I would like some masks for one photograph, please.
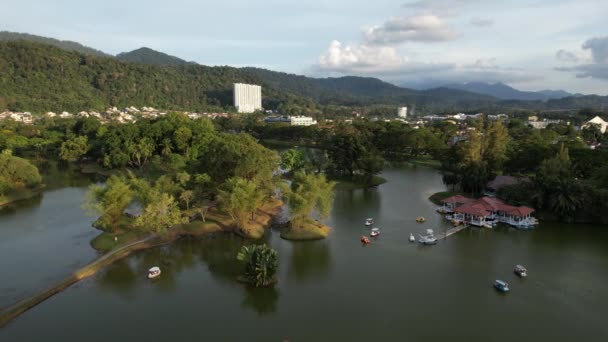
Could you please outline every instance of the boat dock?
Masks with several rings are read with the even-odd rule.
[[[437,240],[441,240],[446,238],[463,230],[469,227],[468,225],[459,225],[461,226],[454,227],[447,230],[447,231],[435,234],[434,236]]]

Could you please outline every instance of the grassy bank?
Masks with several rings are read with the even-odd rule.
[[[437,160],[429,158],[416,158],[408,160],[404,163],[411,165],[428,167],[438,169],[441,167],[441,162]]]
[[[41,194],[46,187],[43,185],[33,189],[25,189],[13,192],[9,194],[0,197],[0,207],[19,201],[24,200],[35,197]]]
[[[318,240],[326,238],[329,234],[330,228],[316,221],[307,222],[301,226],[297,227],[289,226],[282,230],[280,235],[283,239],[295,241],[301,241]]]
[[[387,180],[379,176],[372,176],[371,180],[364,180],[356,178],[342,177],[333,177],[329,180],[335,181],[336,183],[335,189],[340,190],[347,190],[362,189],[374,187],[378,186],[387,182]]]

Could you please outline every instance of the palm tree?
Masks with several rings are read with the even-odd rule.
[[[243,246],[237,255],[237,260],[244,262],[246,262],[245,272],[243,278],[245,281],[255,287],[263,287],[272,285],[276,280],[275,276],[278,269],[278,255],[277,251],[265,245]]]

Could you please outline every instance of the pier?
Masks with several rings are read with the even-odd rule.
[[[438,240],[442,240],[463,230],[469,227],[469,225],[464,224],[466,225],[462,225],[455,227],[451,228],[446,231],[439,233],[435,234],[434,237]]]

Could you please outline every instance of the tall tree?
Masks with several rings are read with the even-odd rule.
[[[243,228],[250,217],[253,221],[255,213],[263,203],[266,196],[264,191],[253,181],[238,177],[234,177],[227,180],[219,191],[219,198],[220,208],[227,212],[235,222],[239,228]]]
[[[88,194],[86,206],[101,215],[97,221],[96,226],[101,229],[111,231],[116,231],[119,227],[125,210],[133,199],[134,193],[127,182],[123,178],[116,176],[111,176],[107,181],[105,186],[96,184],[91,186]]]
[[[290,213],[292,222],[292,227],[297,227],[312,219],[314,214],[319,218],[324,218],[328,216],[330,212],[334,197],[334,193],[333,189],[336,183],[327,181],[324,174],[307,174],[303,172],[297,172],[294,176],[290,190],[286,195],[287,203],[290,209]]]
[[[89,149],[88,140],[87,136],[80,136],[73,138],[66,141],[61,145],[60,152],[60,158],[67,161],[75,161],[79,160],[86,154]]]
[[[142,214],[136,218],[135,223],[136,227],[161,234],[166,232],[170,227],[187,222],[187,218],[182,217],[181,213],[175,200],[172,196],[166,193],[158,193],[156,192],[151,202],[145,208]]]

